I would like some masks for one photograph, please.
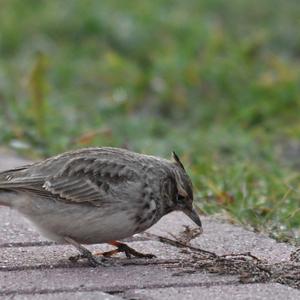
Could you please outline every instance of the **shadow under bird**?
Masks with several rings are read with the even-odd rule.
[[[68,243],[76,247],[81,253],[75,260],[81,257],[88,259],[90,266],[107,265],[108,261],[105,257],[110,256],[118,252],[125,252],[127,257],[134,256],[151,258],[155,255],[139,253],[118,240],[134,235],[149,228],[165,215],[173,211],[179,210],[183,212],[190,218],[202,229],[201,221],[193,207],[193,193],[191,181],[177,155],[173,151],[173,160],[169,160],[147,155],[135,153],[124,149],[105,147],[101,148],[88,148],[64,153],[39,162],[8,170],[0,173],[0,205],[8,206],[16,210],[32,222],[44,236],[59,243]],[[99,259],[80,244],[95,244],[106,243],[116,246],[116,249],[105,253]]]

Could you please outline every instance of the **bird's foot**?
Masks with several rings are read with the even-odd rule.
[[[107,267],[108,266],[112,266],[113,264],[109,259],[102,257],[103,258],[99,258],[95,256],[87,249],[72,239],[67,237],[64,239],[69,243],[76,247],[80,254],[75,256],[70,257],[69,260],[72,262],[76,262],[80,259],[87,259],[90,266],[92,267],[103,266]]]
[[[130,247],[126,244],[117,241],[113,241],[108,243],[118,248],[116,249],[98,254],[96,255],[102,255],[105,257],[110,257],[118,253],[124,252],[127,258],[131,258],[133,256],[139,258],[149,258],[147,259],[155,258],[156,256],[152,254],[147,254],[141,253]]]
[[[74,263],[82,259],[86,259],[88,260],[88,264],[92,267],[103,266],[103,267],[114,266],[114,263],[105,258],[101,258],[92,254],[89,250],[88,252],[90,253],[80,254],[69,257],[69,260]]]

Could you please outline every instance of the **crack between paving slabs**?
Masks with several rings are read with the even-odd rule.
[[[0,244],[0,248],[14,248],[25,247],[23,248],[30,247],[34,247],[49,246],[60,245],[64,245],[62,244],[58,244],[54,242],[48,241],[39,241],[37,242],[18,242],[6,243]]]
[[[52,294],[61,293],[66,292],[64,293],[79,292],[90,292],[99,291],[110,294],[120,294],[131,290],[140,289],[148,289],[169,288],[174,287],[178,288],[197,287],[203,287],[207,288],[209,287],[226,285],[227,286],[234,285],[238,285],[236,281],[232,280],[227,282],[215,282],[209,283],[207,282],[203,283],[199,282],[189,283],[185,283],[177,284],[179,283],[161,284],[149,284],[134,286],[136,285],[127,285],[126,288],[123,286],[114,286],[113,288],[109,288],[101,287],[101,289],[97,288],[90,288],[82,286],[74,288],[67,289],[61,288],[53,290],[49,289],[42,289],[38,291],[34,288],[29,290],[22,290],[22,289],[14,291],[0,292],[0,296],[28,295],[33,295]]]
[[[51,265],[43,264],[32,266],[26,266],[6,267],[0,266],[0,271],[5,272],[13,271],[36,270],[46,270],[64,268],[90,268],[89,264],[82,262],[77,262],[72,264],[67,261],[62,263]],[[135,259],[113,258],[117,265],[111,267],[134,266],[158,265],[165,265],[165,266],[173,264],[178,264],[182,260],[176,259]]]

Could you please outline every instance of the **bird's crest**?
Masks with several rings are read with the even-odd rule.
[[[182,180],[182,176],[180,174],[179,170],[177,171],[175,171],[176,184],[177,186],[178,194],[185,198],[188,197],[188,194],[184,187],[184,184]],[[173,150],[172,155],[174,161],[179,167],[180,168],[185,171],[185,169],[177,154],[176,154]]]
[[[175,162],[184,170],[185,170],[185,169],[177,154],[176,155],[175,151],[172,152],[172,157]]]

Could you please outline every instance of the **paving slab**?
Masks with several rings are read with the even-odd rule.
[[[27,269],[54,268],[76,266],[76,264],[70,264],[69,257],[78,254],[77,250],[71,245],[50,245],[48,246],[4,247],[0,247],[0,271]],[[174,247],[165,245],[156,241],[145,241],[141,242],[136,242],[128,243],[129,246],[141,252],[142,251],[156,255],[159,259],[152,259],[153,264],[163,261],[174,261],[174,263],[180,259],[188,258],[188,254],[178,253],[178,249]],[[113,246],[101,244],[103,245],[90,245],[86,247],[93,252],[102,252],[112,250]],[[124,254],[121,253],[113,257],[120,260],[126,258]],[[148,265],[148,262],[144,263]]]
[[[4,245],[12,243],[13,244],[23,244],[27,243],[34,244],[38,244],[49,243],[49,241],[43,237],[35,230],[34,226],[22,216],[11,209],[6,207],[0,207],[1,211],[1,216],[0,239],[0,245]]]
[[[288,259],[291,252],[296,249],[294,246],[284,243],[280,243],[270,238],[264,234],[259,234],[236,225],[227,223],[223,220],[218,219],[214,217],[202,217],[204,233],[202,234],[191,241],[191,245],[203,249],[214,252],[219,255],[230,253],[239,253],[252,251],[251,253],[263,259],[267,259],[273,262],[279,262]],[[183,230],[184,226],[195,227],[191,220],[182,213],[180,212],[174,212],[163,218],[156,224],[148,230],[151,233],[170,238],[172,238]]]
[[[194,300],[204,299],[209,300],[209,299],[216,300],[263,300],[267,299],[288,300],[292,300],[299,299],[299,291],[279,284],[246,284],[238,286],[232,285],[219,285],[199,287],[179,288],[175,287],[166,289],[138,290],[129,291],[124,295],[127,299],[142,300],[152,300],[156,299],[165,300],[175,299]]]
[[[168,267],[160,266],[143,266],[101,267],[93,268],[87,267],[67,268],[32,270],[20,270],[5,272],[0,272],[0,285],[1,295],[30,294],[39,293],[43,294],[50,293],[54,293],[57,291],[71,292],[78,291],[93,291],[98,290],[112,293],[121,292],[132,289],[161,288],[172,287],[176,286],[181,287],[187,287],[209,285],[237,284],[238,280],[232,276],[217,276],[212,274],[200,273],[188,274],[184,276],[172,276],[176,270]]]
[[[300,291],[283,285],[271,283],[261,284],[241,284],[236,276],[215,275],[204,271],[182,273],[178,276],[181,271],[186,269],[182,261],[186,260],[189,254],[178,248],[152,240],[147,240],[144,235],[137,235],[129,239],[129,245],[142,252],[155,254],[158,258],[151,260],[129,260],[121,254],[113,260],[123,265],[107,267],[90,268],[84,260],[73,264],[67,259],[71,255],[76,254],[76,250],[68,245],[57,245],[39,235],[18,213],[5,207],[0,207],[0,299],[114,299],[118,298],[129,299],[256,299],[300,299]],[[190,245],[220,254],[250,252],[260,258],[275,262],[280,262],[289,258],[290,253],[295,249],[293,246],[275,241],[262,234],[258,234],[235,225],[227,223],[214,217],[202,217],[204,233],[193,240]],[[147,232],[174,239],[187,225],[193,228],[194,224],[182,213],[176,212],[164,217]],[[29,162],[0,151],[0,169],[10,168]],[[91,251],[106,251],[111,248],[105,244],[88,246]]]
[[[51,294],[47,294],[25,295],[19,295],[3,297],[2,299],[6,298],[12,300],[53,300],[51,299],[60,300],[69,300],[67,299],[78,300],[86,299],[93,300],[119,300],[123,298],[98,291],[90,291],[88,292],[59,292]]]

